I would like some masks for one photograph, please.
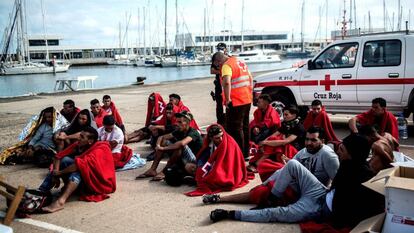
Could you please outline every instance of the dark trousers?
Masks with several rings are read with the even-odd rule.
[[[219,79],[220,79],[220,75],[216,75],[216,77],[214,81],[215,89],[215,93],[216,109],[216,113],[217,123],[221,125],[224,125],[225,121],[225,117],[223,105],[222,88],[222,86]]]
[[[255,144],[259,144],[259,142],[263,141],[268,137],[271,135],[272,135],[272,131],[266,127],[263,127],[260,131],[258,135],[255,135],[251,132],[250,136],[250,140],[254,142]]]
[[[226,121],[225,128],[227,132],[233,137],[239,146],[242,151],[245,158],[249,156],[249,115],[251,104],[241,105],[242,106],[233,107],[231,106],[226,109],[226,115],[225,113]]]

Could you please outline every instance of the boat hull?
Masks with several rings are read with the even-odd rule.
[[[54,67],[53,66],[49,66],[33,64],[30,64],[26,65],[19,65],[5,66],[1,68],[1,75],[11,75],[36,74],[51,73],[55,73],[66,72],[69,68],[69,64],[62,65],[58,65]]]

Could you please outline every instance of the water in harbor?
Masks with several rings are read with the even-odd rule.
[[[105,66],[96,66],[70,67],[69,71],[65,73],[51,74],[21,75],[0,76],[0,97],[11,97],[36,94],[39,93],[49,93],[54,91],[55,81],[57,77],[95,76],[98,76],[94,84],[94,88],[101,88],[116,87],[130,85],[136,82],[136,77],[141,76],[146,77],[146,84],[204,77],[209,76],[210,66],[169,67],[168,68],[148,67],[119,66],[111,65]],[[295,63],[300,60],[294,59],[284,59],[281,63],[261,64],[254,64],[248,65],[250,71],[253,72],[287,68],[291,67]]]

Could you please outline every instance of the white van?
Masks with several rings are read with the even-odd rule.
[[[277,71],[255,77],[253,90],[255,100],[262,93],[270,94],[273,100],[283,103],[284,105],[293,104],[304,110],[316,99],[320,99],[326,107],[328,112],[335,113],[360,113],[370,108],[372,99],[379,97],[386,99],[388,109],[394,113],[403,112],[406,118],[414,109],[414,35],[408,32],[402,33],[384,34],[362,36],[336,41],[328,46],[306,64],[298,68],[294,68]]]

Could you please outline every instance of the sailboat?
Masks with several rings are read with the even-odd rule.
[[[301,13],[301,47],[299,48],[288,48],[285,54],[286,58],[304,58],[311,57],[312,55],[311,51],[309,51],[305,50],[304,45],[304,18],[305,4],[305,0],[303,0],[302,4]],[[292,34],[292,38],[293,40],[293,36]]]
[[[11,16],[9,25],[6,29],[3,44],[4,45],[0,59],[0,75],[7,75],[30,74],[66,72],[69,68],[70,64],[65,63],[54,59],[50,62],[48,59],[49,54],[47,49],[48,43],[45,38],[45,44],[47,52],[46,61],[44,62],[31,62],[28,47],[28,42],[26,28],[26,18],[23,6],[27,5],[21,0],[15,0]],[[15,36],[17,40],[17,46],[16,55],[14,56],[8,51],[12,48],[11,43]],[[17,60],[13,60],[14,57]],[[44,21],[44,14],[43,19]]]

